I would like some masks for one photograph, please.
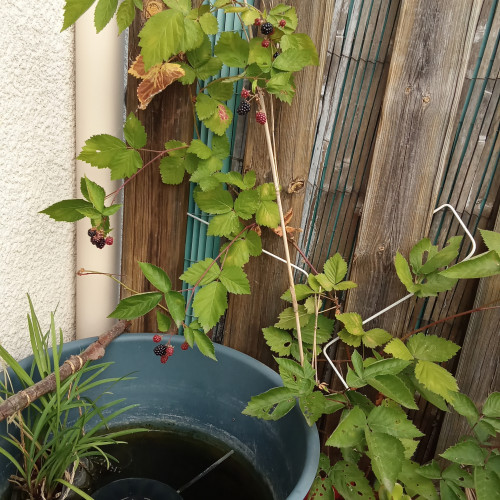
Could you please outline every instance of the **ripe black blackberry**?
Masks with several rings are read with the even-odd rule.
[[[275,52],[273,56],[274,60],[275,59],[281,54],[279,52]]]
[[[265,22],[265,23],[261,25],[261,30],[262,34],[266,35],[270,35],[271,34],[274,32],[274,28],[272,24],[268,22]]]
[[[154,349],[154,354],[158,356],[163,356],[166,354],[167,350],[167,346],[164,344],[158,344]]]
[[[106,244],[105,240],[104,238],[100,238],[95,244],[97,248],[102,249]]]
[[[92,238],[93,237],[96,235],[97,231],[93,229],[89,229],[88,232],[88,236]]]
[[[237,109],[237,113],[240,115],[245,115],[250,111],[251,107],[249,102],[243,99],[242,99]]]

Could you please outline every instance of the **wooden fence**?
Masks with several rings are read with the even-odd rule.
[[[297,79],[298,92],[293,106],[276,104],[274,112],[280,125],[276,133],[276,148],[286,208],[293,208],[292,226],[304,227],[300,245],[316,268],[337,251],[350,260],[350,278],[361,285],[346,297],[346,310],[354,310],[366,317],[404,295],[403,287],[394,279],[392,260],[397,250],[404,252],[425,235],[442,244],[450,237],[463,232],[448,210],[433,216],[435,207],[447,202],[454,206],[470,230],[476,235],[478,228],[499,229],[500,71],[499,31],[500,11],[497,0],[462,0],[456,3],[431,0],[315,0],[311,2],[292,0],[284,2],[296,6],[300,20],[299,31],[308,33],[318,48],[321,66],[303,71]],[[187,212],[189,185],[167,187],[160,184],[157,170],[136,177],[125,193],[123,272],[134,289],[147,290],[147,282],[140,277],[135,261],[142,260],[164,267],[171,276],[178,276],[183,270],[186,219],[158,215]],[[250,262],[247,268],[253,295],[232,297],[222,330],[222,342],[268,363],[272,360],[260,330],[272,324],[284,305],[276,298],[288,287],[283,265],[265,256]],[[460,386],[476,403],[482,403],[490,390],[499,390],[500,314],[498,309],[472,317],[453,318],[432,331],[463,345],[461,356],[449,366],[456,371]],[[413,328],[500,297],[500,281],[492,279],[460,285],[437,299],[409,300],[373,323],[400,336]],[[192,114],[184,104],[188,89],[176,86],[153,100],[147,111],[138,113],[154,143],[162,144],[173,137],[190,141],[193,129]],[[464,431],[455,423],[439,436],[444,414],[422,401],[415,420],[427,437],[419,446],[416,458],[427,461]],[[268,181],[261,128],[247,122],[242,167],[255,170],[259,179]],[[137,54],[137,34],[145,19],[137,19],[130,34],[129,56],[132,61]],[[128,111],[136,111],[136,80],[128,78]],[[264,248],[281,255],[281,242],[273,235],[264,235]],[[154,331],[154,317],[135,321],[133,331]],[[320,429],[326,436],[333,423],[325,419]],[[335,387],[331,372],[324,370],[324,379]],[[465,244],[461,258],[469,251]],[[341,348],[334,356],[342,358]]]

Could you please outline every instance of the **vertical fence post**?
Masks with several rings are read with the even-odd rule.
[[[286,3],[295,7],[300,21],[297,31],[307,33],[316,45],[320,58],[320,66],[304,68],[296,77],[297,94],[291,107],[287,104],[278,103],[274,108],[277,127],[275,131],[277,160],[283,192],[282,198],[285,212],[293,208],[293,219],[289,225],[299,227],[316,125],[317,109],[321,89],[323,69],[334,4],[333,0],[317,2],[303,2],[294,0]],[[275,323],[278,313],[286,306],[277,299],[288,287],[286,269],[281,263],[265,255],[250,261],[246,268],[252,291],[252,296],[231,296],[224,331],[224,344],[239,350],[264,361],[268,362],[271,358],[260,329]],[[256,170],[258,182],[272,182],[271,172],[267,155],[263,128],[250,115],[243,170]],[[264,248],[278,255],[283,255],[283,244],[278,237],[265,228],[262,238]],[[267,4],[268,9],[280,2],[274,1]]]

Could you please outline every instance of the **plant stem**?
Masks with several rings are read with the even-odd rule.
[[[276,195],[276,199],[280,217],[280,223],[282,231],[282,238],[284,246],[285,257],[287,265],[288,276],[291,296],[296,325],[299,348],[300,364],[304,366],[304,355],[298,305],[295,291],[295,287],[287,238],[286,227],[280,192],[280,183],[276,160],[273,149],[273,144],[270,133],[269,126],[267,122],[264,125],[269,158],[271,167]],[[264,97],[262,90],[258,88],[259,104],[263,112],[266,112]]]

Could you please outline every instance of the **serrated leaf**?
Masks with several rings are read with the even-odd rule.
[[[360,408],[356,406],[350,410],[346,410],[341,420],[325,444],[328,446],[334,446],[339,448],[350,447],[356,447],[363,441],[366,424],[366,418],[364,413]]]
[[[296,401],[292,391],[285,387],[275,387],[262,394],[252,397],[246,408],[242,412],[243,414],[267,420],[278,420],[288,413],[295,405]]]
[[[241,224],[237,215],[232,211],[219,215],[214,216],[211,220],[207,231],[207,235],[212,236],[224,236],[230,238],[231,235],[239,233],[243,228],[242,224]]]
[[[144,262],[139,262],[139,265],[144,275],[148,281],[160,291],[166,293],[171,290],[171,282],[168,276],[164,270],[152,264]]]
[[[431,480],[425,477],[420,474],[421,467],[417,464],[408,460],[404,460],[402,464],[402,469],[398,476],[399,481],[404,483],[406,492],[413,497],[417,497],[421,499],[432,500],[439,500],[439,496],[433,483]]]
[[[77,159],[85,162],[99,168],[109,168],[116,154],[127,149],[124,142],[117,138],[108,134],[102,134],[93,136],[86,141]]]
[[[70,200],[64,200],[56,203],[39,212],[47,215],[56,221],[74,222],[83,218],[85,216],[78,210],[86,208],[92,208],[92,204],[86,200],[80,199],[72,199]]]
[[[336,319],[343,323],[347,331],[352,335],[361,336],[365,333],[363,329],[361,316],[357,313],[351,312],[347,312],[349,313],[344,313],[336,315]]]
[[[373,362],[365,368],[364,373],[365,378],[369,378],[381,375],[397,375],[411,363],[408,361],[395,358],[389,358]]]
[[[230,293],[237,294],[250,294],[250,285],[247,277],[244,271],[240,267],[234,266],[224,266],[220,275],[219,278],[222,283]]]
[[[116,11],[118,3],[118,0],[99,0],[96,6],[94,14],[94,24],[98,34],[109,22],[113,16]]]
[[[204,33],[208,35],[214,35],[218,33],[218,25],[217,18],[211,13],[207,12],[199,18],[199,22]]]
[[[274,327],[268,327],[262,329],[263,334],[266,341],[271,350],[275,352],[280,356],[286,356],[290,355],[292,340],[292,336],[287,331]]]
[[[249,230],[245,235],[245,239],[249,254],[256,257],[262,254],[262,241],[260,236],[253,230]]]
[[[249,261],[250,257],[249,249],[247,240],[241,240],[241,239],[234,242],[228,249],[226,254],[225,265],[236,266],[242,267],[244,265]],[[224,250],[229,244],[225,244],[220,250]]]
[[[319,284],[324,291],[329,291],[333,290],[334,286],[334,283],[333,283],[329,280],[325,274],[321,273],[314,275],[315,280],[319,283]]]
[[[315,373],[310,364],[306,362],[303,366],[293,360],[285,358],[275,358],[276,362],[278,363],[280,375],[283,381],[284,386],[293,390],[296,395],[303,395],[311,393],[313,390],[315,385],[314,376]]]
[[[204,125],[213,132],[218,135],[223,135],[232,122],[233,115],[230,109],[225,105],[217,101],[218,102],[217,110],[213,115],[208,118],[203,120]]]
[[[204,333],[200,331],[195,329],[193,331],[194,335],[194,339],[201,353],[206,356],[212,359],[217,360],[215,354],[215,349],[213,343],[209,337]]]
[[[193,301],[193,309],[197,317],[200,324],[203,328],[205,332],[209,331],[217,322],[227,309],[227,291],[223,284],[219,282],[213,282],[199,289]]]
[[[183,330],[185,341],[188,343],[191,348],[194,347],[194,341],[195,343],[194,334],[194,329],[193,329],[189,327],[185,326]]]
[[[382,375],[371,378],[366,377],[366,370],[365,373],[365,379],[367,383],[386,396],[392,399],[403,406],[412,409],[418,409],[417,405],[416,405],[411,392],[401,379],[396,375]]]
[[[439,485],[441,500],[467,500],[466,496],[462,489],[461,489],[451,482],[446,480],[440,480]]]
[[[482,409],[482,413],[487,417],[496,418],[500,418],[500,392],[495,392],[490,394],[484,404]]]
[[[476,424],[479,418],[479,413],[475,405],[470,398],[466,395],[459,392],[454,393],[452,398],[451,403],[456,412],[465,417],[470,425],[473,426]]]
[[[178,10],[184,14],[188,14],[190,12],[191,8],[191,0],[163,0],[165,4],[169,7],[173,9]]]
[[[334,284],[338,283],[344,279],[347,273],[347,263],[338,252],[335,255],[327,260],[324,265],[324,272],[330,282]]]
[[[384,348],[384,352],[391,355],[395,358],[412,361],[414,359],[412,355],[404,343],[398,338],[393,338]]]
[[[426,335],[423,333],[417,333],[409,338],[406,345],[411,354],[417,359],[428,361],[443,362],[449,360],[457,353],[460,348],[458,345],[444,338],[433,335]]]
[[[300,301],[306,298],[315,293],[308,285],[302,284],[295,284],[294,289],[295,287],[295,293],[297,301]],[[280,298],[283,300],[290,302],[292,302],[290,289],[289,289],[283,293],[283,294]]]
[[[223,64],[219,57],[210,57],[207,62],[200,66],[195,69],[196,76],[201,80],[206,80],[211,77],[215,75],[221,71]]]
[[[131,149],[125,149],[127,150],[118,151],[114,156],[109,166],[111,173],[111,179],[116,180],[131,177],[141,168],[143,164],[142,159],[138,151]]]
[[[356,499],[369,500],[375,500],[376,497],[364,473],[359,469],[355,463],[344,461],[338,461],[332,468],[331,475],[333,484],[341,496],[348,500]]]
[[[350,334],[345,328],[341,330],[340,330],[338,334],[339,338],[345,343],[353,347],[359,347],[361,344],[361,336],[354,335]]]
[[[399,279],[406,288],[409,293],[414,293],[417,288],[413,281],[413,277],[410,270],[408,263],[404,257],[398,252],[397,252],[394,260],[395,264],[396,272]]]
[[[279,320],[274,326],[278,328],[285,329],[292,329],[296,327],[296,320],[294,311],[292,307],[288,307],[283,311],[279,315]],[[299,324],[303,327],[309,322],[310,316],[302,305],[298,305]]]
[[[108,207],[104,207],[102,214],[105,216],[110,216],[114,214],[120,209],[122,205],[120,204],[113,204]]]
[[[135,17],[135,9],[134,0],[124,0],[119,6],[117,13],[116,19],[118,27],[118,34],[121,34],[125,29],[131,25]]]
[[[415,375],[419,382],[431,391],[439,395],[448,401],[451,401],[455,392],[458,392],[458,386],[456,380],[451,373],[444,368],[435,363],[429,361],[419,360],[415,367]]]
[[[90,201],[95,208],[96,208],[101,214],[104,208],[104,202],[106,195],[105,190],[101,186],[96,183],[85,177],[85,182],[88,196]]]
[[[162,181],[165,184],[174,185],[178,185],[182,183],[184,178],[185,173],[184,162],[184,158],[176,156],[169,156],[171,155],[161,158],[159,168],[160,172]]]
[[[268,227],[272,228],[276,228],[280,223],[280,219],[279,210],[276,202],[272,201],[261,201],[261,202],[255,216],[256,221],[259,225]]]
[[[291,49],[284,50],[274,61],[272,65],[274,69],[278,69],[284,71],[293,71],[291,72],[299,71],[309,65],[318,65],[318,59],[315,51],[304,50],[300,49],[290,48]]]
[[[220,58],[225,65],[231,67],[238,67],[243,68],[247,65],[249,52],[249,43],[241,38],[238,33],[232,32],[223,32],[220,37],[215,47],[214,52],[216,56]]]
[[[180,67],[184,72],[184,76],[180,77],[178,80],[181,84],[186,85],[190,85],[196,80],[197,74],[195,70],[189,65],[183,62],[179,62],[178,64]]]
[[[205,192],[201,191],[200,189],[196,189],[194,193],[194,199],[201,210],[211,214],[225,214],[232,211],[233,205],[233,199],[230,193],[219,186],[218,188]]]
[[[441,470],[436,460],[433,459],[432,461],[424,465],[420,466],[416,473],[421,476],[425,478],[432,479],[441,479]]]
[[[422,398],[429,402],[441,410],[445,412],[449,411],[448,407],[445,400],[440,396],[429,390],[422,384],[418,381],[414,375],[410,375],[409,379],[416,391],[420,394]]]
[[[388,332],[380,328],[375,328],[366,332],[362,337],[362,341],[365,346],[370,348],[374,348],[382,345],[386,343],[391,339],[392,339],[392,335]]]
[[[256,212],[259,207],[260,202],[259,197],[257,192],[252,190],[247,190],[239,193],[234,203],[234,208],[239,217],[245,220],[250,219]]]
[[[357,285],[355,282],[349,281],[342,281],[342,282],[335,284],[333,288],[334,290],[341,291],[352,289],[357,287]]]
[[[90,207],[86,207],[77,209],[82,215],[89,218],[94,221],[101,220],[102,220],[102,213],[96,209],[92,206]],[[98,224],[94,224],[93,222],[93,225],[100,225]]]
[[[64,19],[63,26],[61,31],[63,31],[76,22],[77,19],[86,12],[95,1],[96,0],[66,0],[64,7]]]
[[[448,278],[465,279],[479,278],[493,276],[500,273],[500,254],[495,251],[490,251],[476,256],[466,261],[461,262],[445,270],[440,272],[440,275]]]
[[[388,434],[398,438],[412,439],[423,436],[424,434],[418,430],[416,426],[408,419],[406,413],[399,407],[394,407],[376,406],[370,413],[367,420],[368,425],[372,431]]]
[[[291,104],[296,92],[293,83],[292,73],[283,72],[279,72],[271,77],[267,82],[265,88],[269,93],[275,95],[279,99],[284,102]]]
[[[187,151],[189,153],[193,153],[198,157],[202,159],[209,159],[212,155],[212,150],[205,144],[201,140],[197,139],[193,139]]]
[[[480,466],[484,465],[485,455],[485,451],[480,448],[479,444],[471,440],[467,440],[459,443],[449,448],[444,452],[440,454],[440,456],[455,463],[467,465]]]
[[[256,37],[251,39],[249,43],[248,65],[251,65],[255,63],[258,67],[260,73],[266,73],[270,71],[272,62],[272,51],[271,46],[266,48],[261,45],[262,41],[260,37]]]
[[[214,136],[212,139],[212,151],[214,156],[219,159],[223,160],[229,155],[230,151],[230,145],[228,137],[225,134],[220,136]],[[229,172],[228,175],[232,173],[237,173],[235,172]]]
[[[158,292],[145,292],[147,293],[136,294],[121,300],[113,312],[108,317],[112,318],[130,320],[137,318],[146,314],[157,306],[162,297],[162,294]]]
[[[492,471],[482,467],[474,467],[474,482],[476,489],[477,500],[498,500],[500,497],[500,477]]]
[[[180,277],[180,279],[194,286],[209,284],[217,279],[221,273],[221,271],[217,263],[211,258],[207,258],[202,261],[199,261],[191,265]]]
[[[218,101],[207,95],[202,93],[199,93],[196,99],[196,103],[195,108],[199,119],[203,120],[207,119],[217,112],[218,108]]]
[[[462,487],[473,488],[474,487],[473,478],[471,474],[461,465],[457,463],[453,463],[445,468],[442,473],[442,478],[455,484],[462,489]]]
[[[440,271],[436,271],[436,272],[426,275],[425,282],[420,284],[416,285],[415,294],[418,297],[422,297],[436,296],[440,292],[451,290],[455,285],[457,281],[456,279],[452,279],[441,275]]]
[[[316,342],[318,345],[323,344],[327,342],[331,339],[333,332],[334,320],[327,317],[323,315],[319,315],[317,321]],[[310,315],[309,320],[306,325],[303,326],[301,330],[303,343],[304,342],[312,345],[314,332],[315,319],[314,315]],[[296,334],[296,331],[293,332]]]
[[[173,9],[168,9],[157,13],[148,19],[139,34],[141,51],[146,69],[156,64],[169,60],[171,56],[180,52],[186,52],[196,48],[202,43],[204,35],[199,24],[185,17],[181,11]]]
[[[426,253],[428,257],[430,257],[437,252],[437,247],[433,246],[429,238],[424,238],[414,245],[410,251],[409,258],[410,264],[414,274],[419,274],[423,264],[424,260],[424,256]]]
[[[367,385],[365,381],[356,374],[356,372],[349,367],[347,369],[346,381],[347,385],[351,388],[358,388],[363,387]],[[353,337],[357,339],[359,337]]]
[[[493,251],[500,253],[500,233],[498,232],[481,229],[480,228],[480,232],[484,242],[488,249],[488,250]]]
[[[214,178],[210,179],[215,182],[209,189],[204,188],[202,184],[204,181],[209,180],[214,172],[218,171],[222,166],[222,161],[215,157],[216,156],[212,156],[205,160],[197,159],[196,169],[191,176],[190,181],[199,183],[199,187],[204,191],[212,190],[220,186],[220,182]],[[194,155],[191,154],[187,154],[186,157],[190,157]]]
[[[398,477],[401,472],[404,459],[404,449],[402,443],[396,438],[387,434],[376,432],[371,432],[366,428],[365,436],[368,448],[368,454],[370,458],[373,471],[378,480],[383,484],[388,491],[392,491]]]
[[[180,141],[176,140],[170,140],[165,143],[164,148],[168,152],[169,156],[176,157],[185,157],[188,146],[185,142]]]
[[[299,397],[299,405],[304,416],[309,426],[312,426],[322,415],[331,414],[345,407],[345,403],[330,400],[325,395],[318,391]]]
[[[157,325],[158,329],[160,332],[164,332],[168,331],[171,325],[171,321],[170,317],[169,317],[160,311],[157,311]]]
[[[454,236],[449,240],[447,245],[440,251],[430,257],[426,262],[420,269],[420,274],[430,274],[438,269],[449,265],[458,255],[462,238],[461,236]]]
[[[165,299],[167,306],[169,312],[177,326],[180,327],[184,321],[186,304],[185,300],[182,294],[178,292],[174,291],[170,291],[165,294]]]
[[[233,83],[229,83],[225,81],[215,81],[209,85],[208,84],[207,90],[211,97],[220,101],[226,101],[232,98],[234,93],[233,89],[234,85]]]

